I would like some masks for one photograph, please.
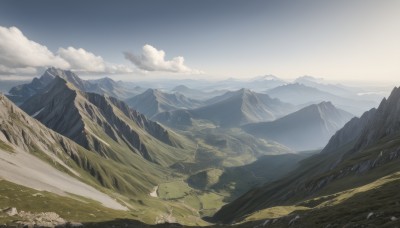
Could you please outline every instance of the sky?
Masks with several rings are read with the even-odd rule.
[[[36,76],[47,67],[52,66],[77,71],[80,75],[93,76],[105,76],[129,80],[144,78],[187,78],[220,79],[232,77],[245,78],[272,74],[282,78],[293,78],[304,75],[310,75],[331,80],[400,81],[400,1],[396,0],[247,0],[145,0],[141,1],[115,0],[111,1],[77,0],[60,1],[48,0],[25,1],[21,0],[1,0],[0,5],[0,77]]]

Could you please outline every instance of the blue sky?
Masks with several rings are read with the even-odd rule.
[[[244,1],[228,0],[196,0],[96,1],[90,0],[50,1],[38,0],[34,1],[4,0],[0,3],[0,46],[0,71],[3,76],[14,75],[35,75],[46,66],[51,65],[75,70],[86,75],[108,75],[128,79],[142,77],[206,78],[249,77],[268,74],[272,74],[285,78],[292,78],[303,75],[312,75],[334,80],[344,79],[359,80],[398,80],[400,72],[400,0],[337,0],[333,1],[315,0],[265,0],[261,1],[253,0]],[[30,41],[47,48],[48,52],[34,45]],[[32,60],[23,51],[32,53]],[[15,48],[22,53],[14,54]]]

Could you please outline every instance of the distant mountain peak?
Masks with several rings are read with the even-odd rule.
[[[171,90],[174,91],[181,91],[190,90],[190,88],[185,85],[179,85],[175,87]]]
[[[335,132],[345,125],[345,123],[353,117],[351,114],[337,108],[330,102],[320,102],[322,103],[310,105],[274,121],[270,122],[264,122],[246,125],[244,129],[250,133],[262,137],[269,138],[297,150],[302,150],[315,149],[324,146]]]
[[[255,81],[259,81],[264,80],[268,81],[275,80],[281,80],[281,79],[274,75],[270,74],[268,75],[258,76],[252,79]]]
[[[317,83],[323,83],[326,81],[322,78],[318,78],[313,76],[305,75],[300,77],[299,77],[294,81],[297,82],[302,82],[307,81]]]
[[[157,114],[166,111],[170,111],[184,108],[183,109],[199,107],[202,103],[200,101],[188,98],[185,95],[178,92],[172,93],[167,93],[162,91],[158,89],[153,89],[151,88],[142,93],[127,100],[126,101],[129,106],[151,118],[152,117]]]
[[[236,92],[239,94],[244,94],[242,95],[247,94],[252,94],[253,93],[250,89],[244,88],[241,89]]]

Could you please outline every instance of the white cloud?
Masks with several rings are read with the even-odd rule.
[[[70,65],[71,70],[80,72],[103,73],[117,74],[118,73],[129,73],[133,72],[133,68],[120,64],[114,64],[106,62],[101,56],[96,56],[95,54],[85,50],[82,48],[77,49],[73,47],[69,47],[66,49],[60,47],[57,53],[60,57],[67,61]]]
[[[64,69],[69,69],[85,73],[107,73],[112,74],[133,72],[133,68],[123,65],[119,65],[106,62],[103,58],[81,48],[67,47],[69,48],[59,48],[57,54],[52,53],[47,47],[28,39],[18,28],[14,27],[7,28],[0,26],[0,74],[36,74],[38,68],[49,67],[51,66]]]
[[[69,68],[69,63],[63,59],[58,56],[54,55],[47,47],[30,40],[16,27],[5,28],[0,26],[0,66],[3,71],[24,71],[23,68],[42,67],[53,66],[63,68]]]
[[[10,68],[0,64],[0,75],[5,75],[10,74],[15,75],[13,74],[28,75],[32,75],[37,73],[37,69],[33,67],[14,68]]]
[[[105,72],[106,66],[105,62],[101,56],[96,56],[96,55],[81,48],[77,49],[73,47],[68,47],[67,49],[61,48],[57,51],[58,55],[69,63],[71,69],[76,71],[99,72]]]
[[[190,68],[184,64],[184,58],[181,56],[175,57],[170,60],[165,60],[165,52],[162,50],[158,50],[152,46],[148,44],[143,46],[141,55],[139,56],[128,52],[124,52],[125,58],[132,62],[137,68],[147,71],[159,71],[179,73],[187,73],[198,74],[202,71],[194,70]]]

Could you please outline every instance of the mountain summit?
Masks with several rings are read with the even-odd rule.
[[[166,111],[170,111],[180,109],[186,109],[195,108],[201,106],[202,102],[192,99],[188,98],[180,93],[175,93],[171,94],[165,93],[157,89],[149,89],[145,91],[145,92],[127,100],[126,101],[129,106],[138,111],[142,113],[150,118],[159,113]]]
[[[322,103],[311,105],[291,114],[274,121],[250,124],[244,126],[243,129],[248,132],[259,137],[271,139],[288,146],[296,150],[307,150],[321,148],[327,143],[331,136],[353,117],[351,114],[337,108],[330,102],[322,102]]]
[[[73,72],[68,70],[62,70],[57,68],[51,67],[46,70],[40,78],[34,78],[31,83],[20,85],[12,88],[9,92],[11,100],[18,104],[21,104],[32,96],[39,92],[47,86],[57,77],[59,77],[72,84],[76,88],[82,91],[108,95],[118,98],[123,99],[130,97],[137,94],[135,91],[131,91],[126,88],[122,85],[116,82],[109,78],[105,78],[94,80],[83,80],[77,75]]]

